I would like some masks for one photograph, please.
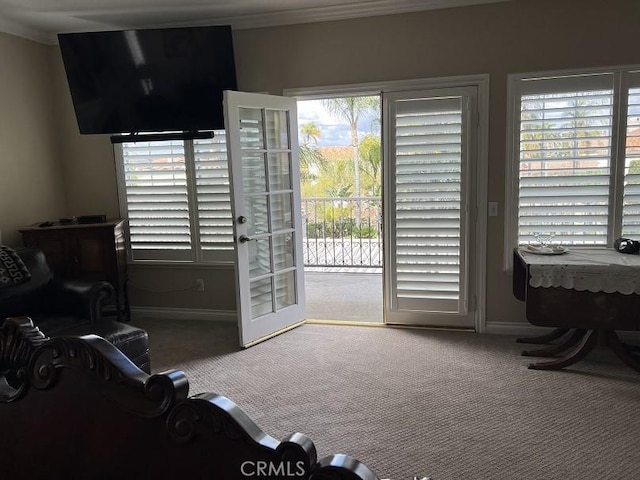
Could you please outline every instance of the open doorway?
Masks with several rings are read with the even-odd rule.
[[[381,106],[380,95],[354,95],[337,97],[298,100],[298,114],[301,184],[301,207],[304,226],[303,244],[305,272],[306,317],[311,320],[383,323],[383,264],[382,191]]]

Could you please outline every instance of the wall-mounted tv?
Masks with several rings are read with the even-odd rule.
[[[222,90],[237,90],[232,34],[230,26],[196,27],[58,34],[59,41],[80,132],[84,134],[105,134],[150,132],[211,130],[224,128]]]

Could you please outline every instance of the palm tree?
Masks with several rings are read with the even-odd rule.
[[[316,172],[322,168],[325,163],[324,158],[317,148],[317,142],[321,133],[320,128],[312,121],[301,125],[299,129],[302,141],[299,147],[299,154],[300,172],[301,178],[305,181],[315,180]]]
[[[323,100],[323,105],[329,113],[338,118],[347,121],[350,127],[351,143],[353,151],[355,196],[359,198],[361,194],[360,187],[359,143],[358,128],[358,123],[362,115],[379,107],[379,97],[366,96],[368,97],[344,97],[327,99]],[[358,203],[357,208],[357,223],[360,224],[361,211]]]
[[[313,142],[314,145],[317,145],[318,139],[321,134],[321,130],[315,122],[311,121],[305,123],[300,126],[300,133],[302,136],[302,144],[309,145]]]
[[[360,144],[359,151],[361,163],[361,170],[365,177],[363,183],[366,190],[365,195],[380,196],[381,192],[381,144],[379,136],[371,134],[367,134],[362,140]]]

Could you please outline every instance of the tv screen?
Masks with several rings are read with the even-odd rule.
[[[237,90],[231,26],[197,27],[58,34],[60,46],[80,132],[84,134],[106,134],[148,132],[214,130],[224,128],[222,104],[222,90]]]

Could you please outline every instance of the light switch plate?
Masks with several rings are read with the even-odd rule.
[[[498,215],[498,202],[488,202],[488,215],[491,217],[497,217]]]

